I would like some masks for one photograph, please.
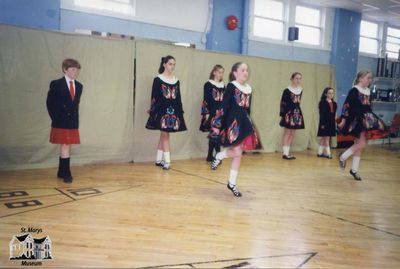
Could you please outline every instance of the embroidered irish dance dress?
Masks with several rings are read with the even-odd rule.
[[[369,139],[381,138],[386,128],[384,123],[372,110],[369,98],[370,96],[370,88],[363,88],[359,86],[354,86],[349,92],[343,105],[340,121],[345,118],[345,125],[340,129],[338,128],[340,133],[344,135],[351,135],[357,138],[360,137],[361,132],[366,132],[366,137]]]
[[[211,122],[215,120],[216,112],[219,107],[221,107],[224,95],[225,90],[225,86],[223,82],[217,82],[213,80],[208,80],[204,85],[204,96],[201,108],[201,116],[202,114],[201,123],[199,129],[204,132],[209,132],[211,129]],[[218,124],[214,122],[214,125],[218,125]]]
[[[302,94],[302,88],[293,88],[289,86],[289,87],[284,90],[282,96],[280,106],[280,115],[281,117],[280,126],[290,129],[305,129],[303,115],[301,110],[300,105]]]
[[[178,132],[187,130],[183,115],[184,113],[182,106],[179,81],[175,78],[169,79],[162,75],[160,75],[154,78],[152,89],[151,99],[150,114],[146,126],[147,129],[155,130],[159,130],[167,132]]]
[[[221,145],[227,147],[238,145],[242,143],[244,150],[253,150],[262,148],[260,138],[257,130],[250,116],[250,112],[252,89],[248,84],[243,85],[236,81],[232,81],[227,86],[223,102],[220,108],[216,110],[216,115],[214,120],[212,126],[220,130],[219,137]]]
[[[336,136],[336,116],[337,104],[335,101],[331,100],[331,102],[326,101],[328,100],[324,100],[320,102],[319,107],[319,123],[318,132],[317,136],[321,137],[328,136]]]

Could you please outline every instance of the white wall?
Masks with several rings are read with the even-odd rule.
[[[94,13],[100,15],[104,15],[117,18],[130,20],[163,26],[199,32],[204,32],[206,27],[209,10],[209,0],[133,0],[135,10],[135,14],[132,16],[96,10],[95,9],[91,10],[86,8],[77,6],[74,4],[74,0],[61,0],[61,10],[71,10],[89,13]]]
[[[375,77],[377,66],[377,55],[376,57],[372,57],[361,55],[359,55],[358,59],[358,63],[357,70],[364,70],[364,69],[372,71],[372,72]]]
[[[208,0],[136,0],[137,12],[137,20],[144,22],[157,24],[160,25],[201,32],[205,31],[208,15]],[[168,10],[164,7],[168,5]]]

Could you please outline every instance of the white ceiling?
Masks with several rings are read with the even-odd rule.
[[[360,12],[362,14],[362,18],[367,20],[371,20],[379,22],[388,22],[389,25],[396,26],[400,27],[400,0],[299,0],[299,2],[317,6],[326,7],[342,8]]]

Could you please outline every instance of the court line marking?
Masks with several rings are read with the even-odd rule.
[[[73,200],[78,200],[74,198],[68,194],[57,188],[53,188],[58,191],[62,194]]]
[[[181,170],[173,168],[170,168],[170,170],[182,173],[183,174],[184,174],[200,178],[204,179],[208,181],[223,185],[227,184],[222,182],[221,182],[217,180],[216,180],[206,177],[194,174]]]
[[[307,209],[302,207],[302,209],[304,209],[317,214],[329,217],[334,218],[340,221],[349,223],[363,227],[380,232],[385,233],[389,235],[395,236],[400,238],[400,234],[398,234],[388,231],[378,228],[364,224],[354,221],[350,220],[340,217],[335,216],[321,211],[311,209]]]
[[[317,255],[317,252],[313,252],[309,257],[296,267],[297,268],[301,268],[306,264],[313,258]]]
[[[170,268],[180,266],[189,266],[193,268],[197,268],[194,265],[210,264],[224,262],[232,262],[247,261],[251,260],[268,259],[274,258],[289,257],[301,256],[308,255],[308,257],[300,264],[296,267],[294,268],[300,268],[306,264],[314,257],[319,253],[317,252],[308,252],[304,253],[293,254],[281,255],[275,255],[258,257],[248,258],[244,258],[226,259],[210,261],[200,262],[174,264],[160,265],[156,266],[140,267],[136,267],[136,269],[160,268]],[[224,267],[227,268],[235,268],[233,267]]]
[[[385,233],[393,236],[400,237],[400,234],[398,234],[381,229],[371,226],[367,225],[357,222],[349,220],[339,217],[334,216],[323,212],[311,209],[307,209],[303,207],[299,207],[302,209],[310,211],[317,214],[328,216],[334,218],[338,219],[337,220],[353,224],[363,227],[371,229],[376,231]],[[172,170],[196,177],[208,180],[209,181],[220,184],[226,184],[216,180],[212,180],[212,179],[206,177],[200,176],[183,171],[176,169],[172,169],[171,167],[171,171]]]
[[[64,187],[57,186],[53,187],[33,187],[15,186],[10,186],[9,189],[4,189],[0,188],[0,192],[5,192],[14,191],[18,189],[19,190],[23,189],[24,190],[34,190],[38,189],[42,190],[45,189],[49,189],[53,190],[55,188],[71,188],[71,186],[69,185],[67,185]],[[112,184],[114,185],[99,185],[95,186],[98,188],[103,187],[129,187],[133,185],[131,184],[118,185]],[[73,188],[90,188],[94,187],[92,185],[76,186],[74,184]],[[117,179],[112,179],[115,180],[119,180]]]
[[[17,196],[13,198],[6,199],[4,198],[0,198],[0,203],[19,200],[22,199],[31,198],[35,198],[48,197],[61,195],[58,193],[56,193],[54,194],[41,195],[35,196],[24,195],[22,196]],[[2,200],[3,199],[5,200]]]
[[[96,194],[86,197],[78,199],[67,201],[50,205],[23,211],[10,214],[2,216],[0,216],[0,219],[7,217],[13,216],[29,212],[39,210],[56,206],[61,205],[68,203],[75,202],[88,199],[99,196],[113,193],[122,191],[129,190],[133,188],[141,187],[143,185],[136,185],[132,186],[131,184],[131,187],[116,190],[105,193]],[[61,196],[63,194],[59,193],[61,194],[56,194]],[[93,188],[97,188],[95,187],[90,187]]]

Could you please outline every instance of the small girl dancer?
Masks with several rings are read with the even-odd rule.
[[[230,82],[227,86],[223,102],[221,108],[216,111],[216,119],[212,127],[214,135],[218,135],[222,146],[229,147],[229,149],[220,152],[216,154],[215,159],[211,164],[211,169],[215,170],[220,164],[223,159],[229,157],[233,158],[231,166],[230,175],[227,186],[237,198],[243,195],[238,191],[236,183],[243,150],[249,150],[260,149],[261,145],[258,133],[250,117],[250,112],[252,88],[246,82],[249,76],[247,63],[238,62],[233,65],[229,77]],[[221,127],[218,127],[219,120],[221,123]]]
[[[373,79],[371,71],[363,70],[358,73],[353,84],[353,88],[349,91],[343,106],[339,125],[338,126],[339,131],[344,135],[352,135],[355,139],[353,145],[340,155],[339,162],[340,168],[345,169],[346,165],[346,161],[352,154],[353,156],[352,166],[350,173],[354,179],[359,181],[363,179],[358,173],[361,153],[367,142],[367,138],[370,137],[373,130],[377,130],[382,133],[386,128],[382,120],[372,112],[370,101],[369,99],[370,95],[370,91],[369,87]]]
[[[223,100],[225,90],[225,86],[223,82],[224,68],[220,65],[215,65],[212,70],[210,74],[209,79],[204,85],[204,96],[201,108],[201,113],[202,117],[200,127],[199,129],[204,132],[211,132],[211,121],[215,126],[220,128],[220,122],[213,122],[217,119],[215,118],[217,109],[220,107]],[[216,151],[216,153],[220,152],[220,145],[218,141],[209,136],[208,150],[207,161],[210,162],[214,160],[214,156],[213,152]]]
[[[280,115],[281,117],[280,126],[284,128],[284,131],[282,139],[283,150],[283,154],[282,158],[286,160],[292,160],[297,159],[289,153],[291,144],[294,138],[296,129],[304,129],[304,122],[303,115],[301,110],[300,105],[302,94],[302,87],[300,86],[302,77],[301,73],[296,72],[291,75],[291,85],[286,88],[283,92],[280,105]]]
[[[155,165],[161,167],[165,170],[170,169],[171,165],[170,152],[169,133],[174,132],[179,132],[187,130],[183,115],[184,112],[182,106],[180,90],[180,82],[173,74],[176,62],[173,56],[169,55],[165,57],[162,57],[159,69],[159,74],[153,81],[150,109],[146,110],[149,116],[146,126],[147,129],[154,130],[160,130],[160,136]]]
[[[326,87],[323,92],[319,104],[319,116],[320,114],[318,132],[317,136],[321,137],[320,144],[317,155],[319,157],[324,157],[330,159],[332,159],[330,148],[330,137],[336,136],[336,122],[335,120],[336,116],[337,104],[334,100],[334,90],[330,87]],[[324,148],[326,151],[326,155],[323,154]]]

